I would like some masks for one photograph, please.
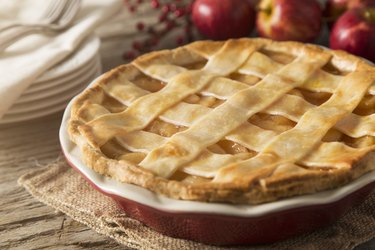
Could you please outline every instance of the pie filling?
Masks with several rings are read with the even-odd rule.
[[[251,182],[257,178],[264,187],[268,180],[290,173],[305,175],[351,167],[353,162],[375,148],[375,111],[374,78],[347,68],[340,69],[332,63],[330,54],[322,51],[317,58],[296,55],[282,51],[274,51],[264,46],[254,46],[250,43],[239,52],[235,47],[244,45],[236,40],[230,40],[213,53],[205,51],[199,54],[199,47],[192,48],[194,59],[187,63],[176,64],[178,54],[169,61],[161,55],[159,61],[157,56],[147,60],[138,59],[131,68],[132,72],[100,86],[100,98],[88,100],[79,108],[80,132],[92,147],[97,149],[109,159],[130,164],[151,172],[156,176],[191,185],[213,183],[228,183],[239,180]]]

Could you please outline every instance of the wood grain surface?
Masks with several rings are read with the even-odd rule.
[[[36,168],[54,160],[60,155],[60,148],[58,140],[58,130],[60,123],[62,114],[58,113],[38,120],[4,126],[0,126],[0,242],[0,249],[18,249],[22,250],[29,249],[103,249],[104,247],[112,249],[125,249],[111,239],[96,233],[80,223],[74,221],[67,216],[43,204],[35,199],[21,187],[17,183],[17,179],[32,168]]]

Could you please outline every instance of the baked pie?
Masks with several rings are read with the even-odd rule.
[[[245,39],[223,41],[200,41],[172,50],[157,51],[141,56],[132,62],[109,71],[75,99],[69,123],[69,133],[72,141],[80,148],[85,164],[100,174],[114,178],[122,182],[131,183],[172,198],[200,201],[257,204],[276,200],[281,198],[316,192],[341,186],[370,171],[375,171],[375,67],[361,59],[341,51],[333,51],[316,46],[293,42],[276,42],[265,39]]]

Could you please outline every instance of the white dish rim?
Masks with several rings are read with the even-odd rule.
[[[312,194],[298,196],[264,204],[254,205],[239,205],[219,203],[212,203],[178,200],[169,198],[152,192],[144,188],[132,184],[122,183],[108,177],[105,177],[97,173],[83,163],[80,157],[80,153],[78,148],[69,138],[67,130],[67,123],[70,117],[70,112],[73,101],[77,97],[74,97],[67,106],[64,112],[59,132],[59,137],[61,146],[67,160],[72,164],[89,180],[99,188],[106,193],[121,197],[165,212],[172,213],[216,214],[249,218],[262,216],[287,210],[318,205],[325,205],[336,202],[375,181],[375,171],[366,174],[346,185],[342,187],[335,189]],[[88,85],[88,88],[97,81],[100,76]]]

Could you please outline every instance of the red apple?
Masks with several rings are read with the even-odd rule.
[[[231,38],[236,38],[246,36],[250,34],[254,27],[255,12],[250,2],[242,0],[196,0],[193,5],[192,12],[192,19],[194,24],[200,33],[208,38],[218,40],[223,40]]]
[[[375,0],[349,0],[348,3],[348,7],[346,8],[350,9],[355,8],[359,8],[375,6]]]
[[[317,37],[321,29],[322,11],[319,3],[315,0],[262,0],[258,6],[259,10],[256,22],[258,32],[260,36],[269,38],[280,41],[287,40],[291,40],[305,42],[311,42]]]
[[[324,11],[324,16],[327,20],[327,25],[331,28],[336,20],[347,10],[354,8],[373,6],[375,6],[375,0],[328,0]]]
[[[356,8],[346,11],[337,21],[333,27],[330,37],[330,48],[344,50],[356,55],[369,59],[371,61],[375,62],[375,7],[370,8]]]
[[[336,20],[348,9],[348,1],[350,0],[328,0],[323,14],[324,16],[325,18],[326,16],[328,26],[331,28]]]

